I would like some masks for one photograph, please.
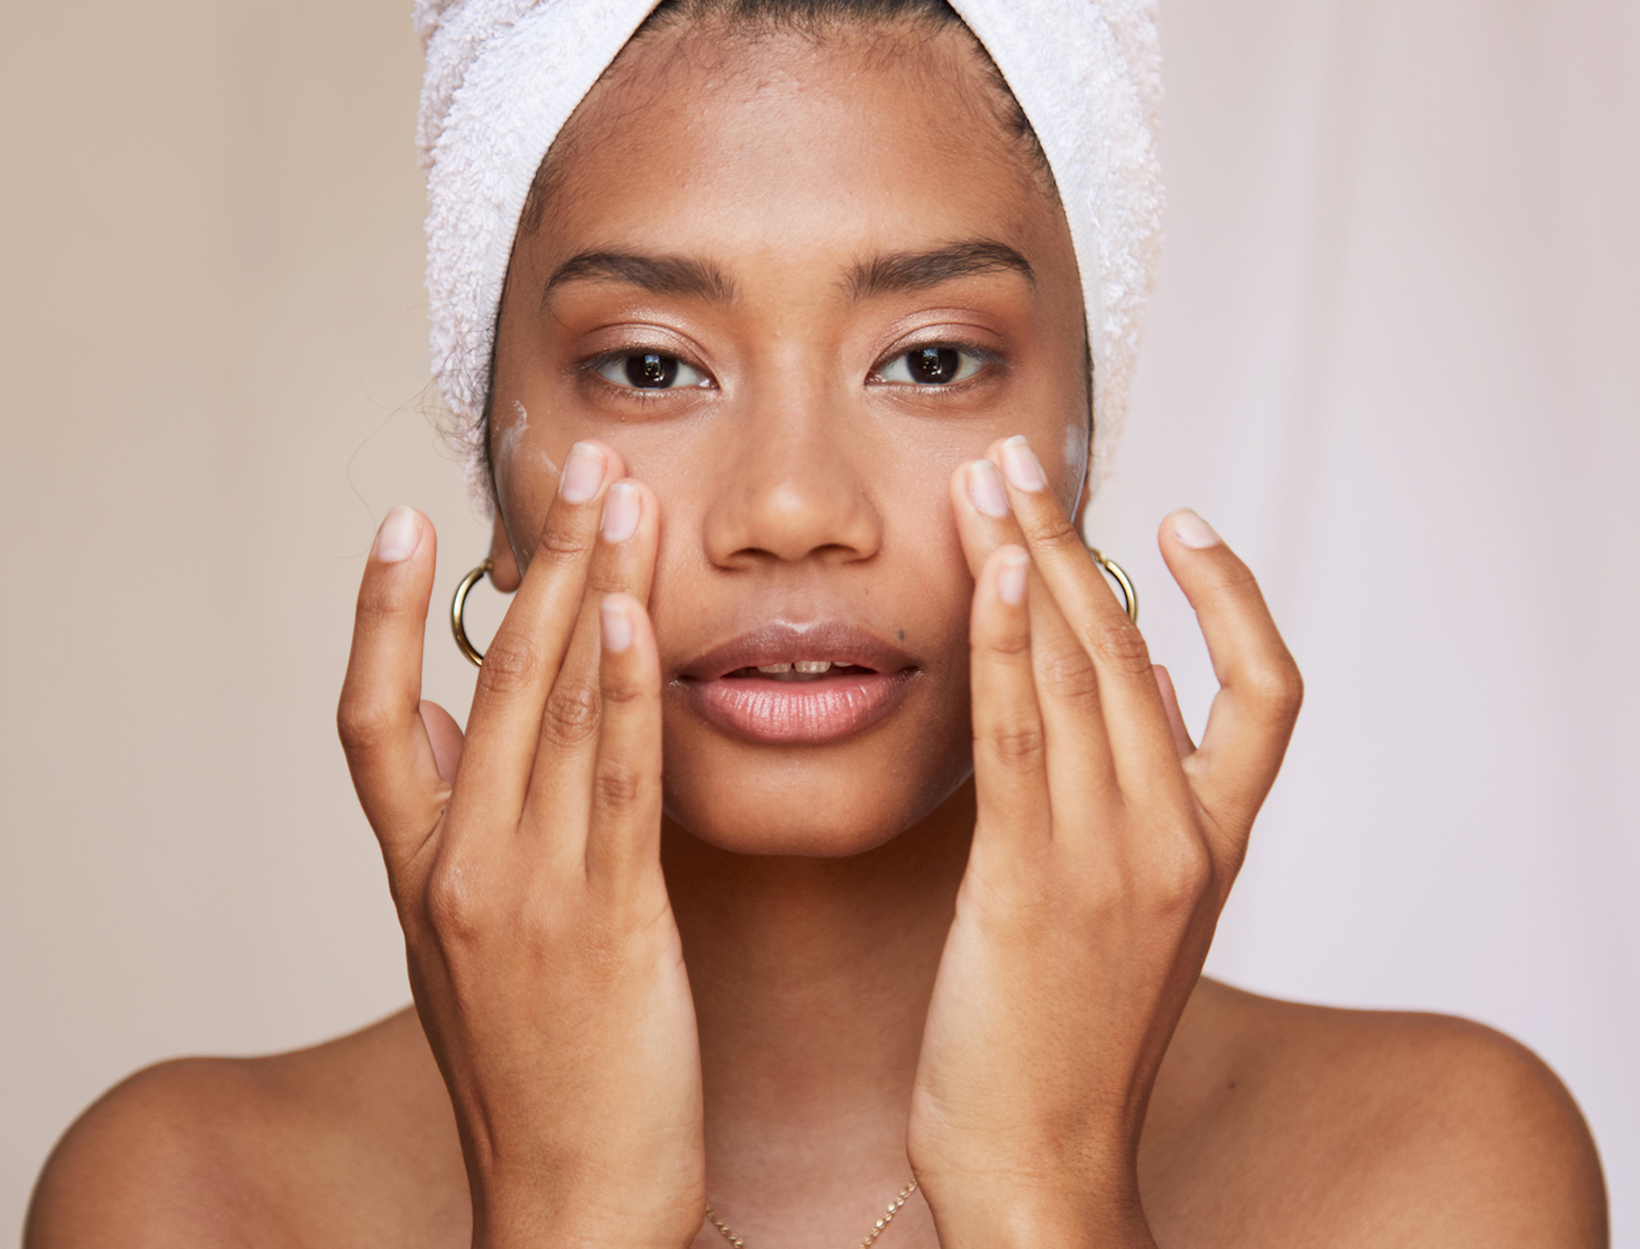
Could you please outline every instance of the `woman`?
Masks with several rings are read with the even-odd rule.
[[[667,4],[630,39],[594,4],[541,31],[625,45],[560,128],[511,124],[505,101],[530,87],[506,42],[528,26],[500,2],[429,6],[434,324],[451,408],[476,418],[476,480],[497,511],[489,576],[515,600],[485,655],[467,731],[419,696],[420,649],[436,545],[425,518],[401,508],[385,519],[366,570],[339,723],[361,801],[381,842],[406,939],[416,1009],[318,1049],[268,1059],[171,1064],[134,1076],[73,1127],[41,1178],[27,1243],[541,1245],[1120,1245],[1604,1244],[1600,1170],[1579,1114],[1550,1072],[1506,1038],[1450,1019],[1327,1011],[1258,999],[1198,977],[1215,925],[1298,711],[1299,677],[1248,571],[1202,519],[1180,511],[1161,524],[1162,556],[1196,609],[1222,686],[1200,747],[1073,523],[1090,490],[1089,407],[1101,449],[1117,424],[1150,229],[1091,214],[1055,108],[1055,88],[1008,68],[1053,51],[1061,5],[1019,16],[1023,50],[982,6],[906,0]],[[489,238],[485,178],[454,178],[474,100],[489,98],[492,135],[528,137],[529,199]],[[1130,50],[1128,80],[1089,74],[1079,88],[1146,97],[1146,52]],[[1110,160],[1137,193],[1105,203],[1145,208],[1144,160]],[[1148,27],[1111,4],[1110,31],[1144,37]],[[492,298],[474,276],[493,255],[505,273]],[[1077,114],[1121,114],[1099,94]],[[439,102],[444,70],[463,86]]]

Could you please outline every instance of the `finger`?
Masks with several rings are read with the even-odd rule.
[[[1004,545],[991,554],[981,568],[973,603],[970,636],[975,778],[977,801],[976,850],[983,842],[1017,847],[1051,834],[1051,813],[1048,779],[1046,735],[1037,699],[1031,652],[1031,622],[1027,604],[1030,560],[1022,546]]]
[[[1219,684],[1200,747],[1185,765],[1193,788],[1224,844],[1219,847],[1239,855],[1254,818],[1278,771],[1302,700],[1302,682],[1296,666],[1273,621],[1258,586],[1247,567],[1197,514],[1185,509],[1169,516],[1162,526],[1159,540],[1164,559],[1196,612]]]
[[[1015,520],[1005,485],[995,464],[987,458],[964,463],[953,472],[949,487],[960,540],[972,576],[977,583],[987,560],[996,549],[1005,544],[1024,545]]]
[[[584,853],[600,734],[601,604],[611,594],[628,594],[642,603],[648,600],[658,539],[658,504],[651,490],[630,478],[609,487],[571,641],[556,682],[543,709],[523,823],[525,831],[551,830],[566,856],[577,858]]]
[[[525,800],[544,707],[559,672],[579,610],[587,570],[594,549],[604,490],[623,467],[616,452],[601,442],[577,442],[570,450],[541,534],[518,589],[480,667],[454,802],[484,812],[474,826],[486,828],[515,828]]]
[[[1034,674],[1047,738],[1050,789],[1055,798],[1055,815],[1070,827],[1085,827],[1098,822],[1096,808],[1117,792],[1116,774],[1100,700],[1099,681],[1093,662],[1039,570],[1033,569],[1028,597]],[[986,458],[962,467],[954,476],[952,494],[961,540],[972,566],[977,569],[1003,544],[1026,545],[1000,471],[994,461]]]
[[[1153,665],[1153,671],[1163,702],[1178,759],[1182,760],[1194,752],[1196,746],[1190,737],[1179,706],[1176,691],[1167,668],[1161,665]]]
[[[658,873],[662,760],[660,668],[651,623],[640,601],[628,593],[606,595],[599,606],[601,652],[599,677],[602,708],[586,854],[588,879],[620,888],[647,870]]]
[[[1143,793],[1157,783],[1170,788],[1178,785],[1174,748],[1165,710],[1152,671],[1148,647],[1091,556],[1073,520],[1048,488],[1047,476],[1025,438],[1017,436],[1003,442],[998,456],[1012,505],[1033,560],[1095,666],[1112,754],[1124,788]]]
[[[425,619],[434,576],[436,537],[429,521],[410,508],[395,508],[384,520],[372,548],[359,591],[352,645],[337,715],[339,733],[360,802],[380,842],[392,875],[434,827],[445,789],[418,709]]]

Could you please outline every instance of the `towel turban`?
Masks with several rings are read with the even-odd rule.
[[[519,219],[537,169],[574,109],[654,8],[656,0],[418,0],[414,19],[427,56],[416,138],[428,182],[427,267],[432,365],[466,456],[467,481],[477,502],[492,506],[481,432],[499,302]],[[1154,0],[949,0],[998,68],[1036,134],[1061,194],[1079,267],[1094,376],[1093,479],[1103,477],[1125,418],[1144,311],[1159,245],[1162,192],[1155,145],[1160,82]]]

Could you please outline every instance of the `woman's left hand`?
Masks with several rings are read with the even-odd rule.
[[[1220,685],[1200,748],[1187,737],[1165,672],[1152,666],[1144,641],[1111,591],[1023,439],[1011,439],[953,475],[952,495],[962,542],[976,581],[970,630],[977,820],[970,858],[930,1005],[908,1132],[909,1155],[946,1249],[969,1245],[1153,1246],[1136,1189],[1137,1143],[1157,1070],[1197,980],[1254,820],[1279,768],[1301,700],[1301,679],[1248,569],[1193,512],[1176,512],[1161,527],[1161,553],[1197,613]]]

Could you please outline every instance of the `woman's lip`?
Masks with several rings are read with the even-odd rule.
[[[738,670],[806,660],[822,660],[864,668],[876,674],[891,675],[915,667],[915,661],[906,652],[858,625],[836,620],[801,624],[773,620],[714,648],[678,669],[678,675],[696,682],[709,682]]]
[[[786,682],[757,677],[682,678],[676,684],[709,722],[739,737],[756,742],[812,745],[840,740],[878,723],[898,707],[910,689],[915,669],[905,667],[889,672],[849,672],[801,682]]]

